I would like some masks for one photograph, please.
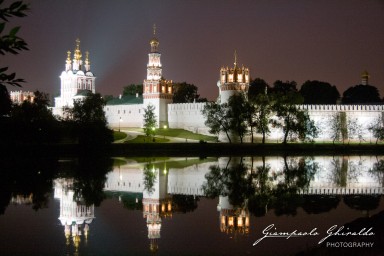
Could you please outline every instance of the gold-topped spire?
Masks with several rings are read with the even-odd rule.
[[[89,57],[89,51],[86,51],[86,53],[85,64],[88,65],[90,64]]]
[[[76,40],[76,47],[74,55],[74,59],[77,60],[81,60],[82,55],[80,49],[80,41],[78,37]]]
[[[150,42],[151,48],[151,52],[157,52],[157,48],[159,44],[159,42],[155,35],[156,33],[156,24],[154,24],[153,29],[153,33],[154,35]]]
[[[71,58],[70,60],[71,56],[70,58],[71,52],[72,51],[67,51],[67,62],[69,62],[70,64],[71,60]]]
[[[237,66],[237,52],[235,49],[234,56],[234,60],[235,58],[234,65],[235,69]]]

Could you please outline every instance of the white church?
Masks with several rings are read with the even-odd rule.
[[[143,121],[144,109],[150,104],[154,106],[158,127],[179,128],[202,134],[209,134],[209,128],[204,125],[205,117],[201,114],[206,103],[172,103],[172,81],[164,80],[162,76],[161,54],[159,50],[159,41],[156,37],[154,28],[154,35],[150,42],[150,51],[148,55],[147,76],[143,83],[143,94],[129,97],[123,97],[109,101],[105,107],[105,111],[108,123],[111,128],[142,127]],[[308,111],[310,117],[321,132],[316,140],[321,141],[330,141],[332,132],[329,123],[333,114],[343,112],[348,120],[354,121],[361,129],[363,138],[366,142],[375,141],[368,128],[379,118],[383,118],[384,105],[299,105],[300,109]],[[76,40],[76,47],[71,61],[71,51],[68,51],[64,70],[61,75],[61,95],[55,99],[55,106],[52,113],[60,116],[64,106],[72,107],[74,100],[84,97],[85,93],[90,91],[95,93],[95,77],[91,71],[91,67],[89,59],[89,53],[87,52],[83,63],[79,40]],[[234,66],[230,68],[222,67],[219,71],[219,79],[217,83],[219,95],[218,100],[222,103],[227,102],[229,97],[239,92],[248,92],[250,80],[250,72],[248,68],[238,66],[237,59],[235,54]],[[282,136],[282,130],[273,127],[267,139],[279,141]],[[368,84],[368,73],[362,73],[362,84]]]

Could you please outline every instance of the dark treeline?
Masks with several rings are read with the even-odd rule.
[[[53,115],[49,107],[49,102],[47,94],[36,91],[33,99],[27,100],[20,104],[10,104],[7,112],[0,116],[0,140],[3,145],[53,144],[58,143],[74,143],[89,147],[107,145],[113,141],[113,133],[107,126],[107,122],[103,108],[105,104],[105,100],[98,94],[94,94],[90,93],[82,99],[75,101],[73,108],[67,108],[63,110],[65,116],[60,118]]]

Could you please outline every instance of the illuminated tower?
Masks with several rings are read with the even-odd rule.
[[[156,37],[156,27],[154,24],[154,28],[153,32],[154,36],[150,41],[151,51],[148,55],[149,59],[147,66],[147,77],[144,81],[143,91],[144,105],[145,108],[150,104],[155,107],[155,114],[157,118],[157,126],[162,127],[166,124],[168,127],[168,104],[172,102],[172,81],[165,80],[162,76],[161,54],[158,51],[159,42]]]
[[[234,59],[235,57],[234,64],[234,68],[226,68],[222,67],[220,70],[220,79],[217,84],[219,88],[220,99],[220,103],[227,103],[229,98],[237,93],[243,92],[247,93],[249,86],[249,80],[250,78],[249,69],[243,66],[240,68],[237,64],[237,54],[235,50]]]
[[[95,93],[95,77],[91,71],[91,68],[89,58],[89,52],[86,52],[84,63],[83,58],[80,48],[80,41],[78,38],[76,41],[76,45],[73,56],[73,58],[71,61],[71,53],[69,50],[67,53],[67,57],[65,67],[65,71],[63,71],[60,77],[61,81],[60,97],[55,98],[55,108],[56,113],[60,114],[60,109],[67,106],[72,107],[75,99],[79,99],[84,98],[87,92]]]
[[[362,78],[361,84],[364,85],[368,85],[368,83],[369,77],[370,77],[368,72],[366,71],[364,71],[361,75],[361,80]]]

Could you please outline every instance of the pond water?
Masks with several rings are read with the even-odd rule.
[[[100,157],[64,159],[59,158],[29,159],[16,157],[12,159],[0,159],[1,192],[0,201],[0,255],[257,255],[383,255],[384,237],[382,230],[384,226],[384,156],[248,157],[190,158],[106,158]]]

